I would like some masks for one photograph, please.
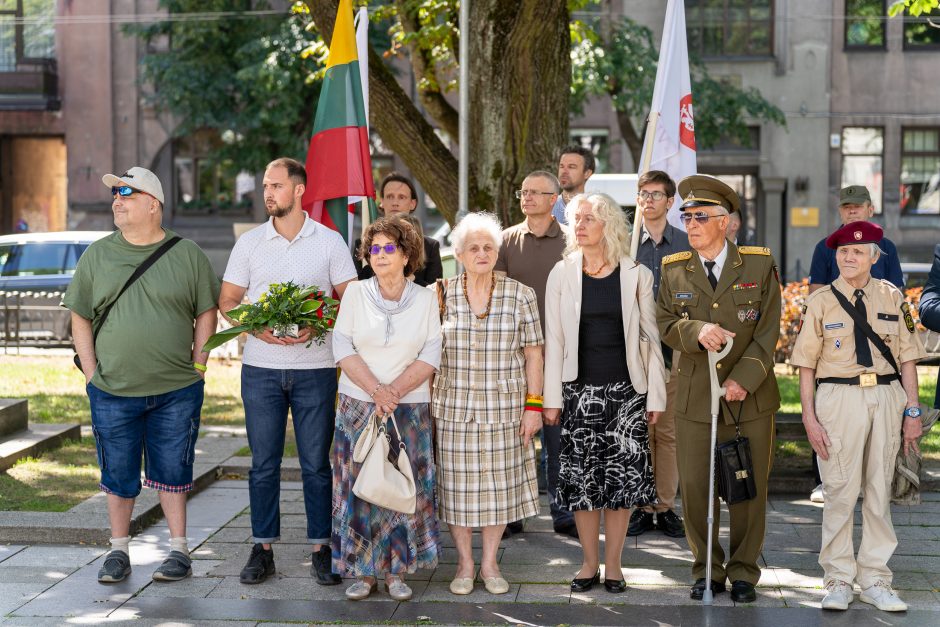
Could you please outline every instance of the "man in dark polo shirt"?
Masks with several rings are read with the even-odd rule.
[[[657,495],[657,505],[635,509],[631,516],[628,531],[628,536],[637,536],[654,529],[660,530],[667,536],[675,538],[685,537],[684,523],[674,510],[679,480],[676,451],[676,426],[674,409],[677,381],[674,372],[667,379],[667,408],[654,425],[649,425],[649,436]],[[654,297],[658,298],[663,258],[691,249],[686,233],[667,222],[667,215],[676,194],[676,184],[665,171],[651,170],[640,176],[638,182],[637,210],[642,212],[644,220],[636,260],[652,271],[654,279]],[[671,370],[672,349],[663,343],[662,350],[667,370]]]
[[[566,243],[564,229],[552,215],[552,210],[561,190],[558,178],[546,171],[535,171],[525,178],[520,189],[516,193],[522,211],[526,216],[524,221],[503,231],[503,240],[495,270],[504,272],[507,276],[532,288],[536,293],[543,334],[545,322],[545,293],[548,276],[555,264],[561,260]],[[543,466],[550,500],[554,531],[577,538],[577,530],[571,512],[559,508],[554,502],[559,470],[559,444],[561,427],[544,425],[541,431]],[[518,521],[507,526],[508,533],[518,533],[522,531],[522,522]]]

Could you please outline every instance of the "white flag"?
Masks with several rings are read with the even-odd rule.
[[[692,96],[688,55],[684,0],[668,0],[654,91],[647,132],[645,138],[639,174],[652,170],[666,171],[676,183],[685,177],[696,173],[696,150]],[[685,230],[680,221],[678,208],[683,200],[677,196],[674,205],[669,209],[668,222]]]

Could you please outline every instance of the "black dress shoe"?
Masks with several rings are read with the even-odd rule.
[[[604,586],[607,592],[614,593],[621,593],[625,591],[627,587],[625,582],[623,579],[617,580],[605,579]]]
[[[332,572],[331,555],[331,548],[323,544],[320,549],[312,554],[311,574],[319,585],[328,586],[341,584],[342,578],[337,574]]]
[[[585,592],[591,589],[592,587],[600,582],[600,571],[599,568],[597,572],[592,578],[574,578],[571,583],[570,586],[571,591],[576,592]]]
[[[627,537],[633,537],[638,536],[648,531],[654,530],[655,526],[652,513],[644,511],[640,509],[635,509],[631,515],[627,532]]]
[[[657,528],[663,532],[667,536],[673,538],[678,538],[685,537],[685,530],[683,520],[672,510],[668,510],[657,514]]]
[[[579,537],[576,524],[573,522],[565,523],[554,525],[554,529],[555,533],[558,533],[563,535],[567,535],[576,539],[580,538]]]
[[[690,598],[696,600],[700,600],[703,598],[706,578],[700,578],[692,585],[690,592]],[[711,589],[713,594],[717,594],[725,592],[726,588],[724,582],[718,582],[713,580],[711,583]]]
[[[737,580],[732,582],[731,591],[731,600],[736,603],[751,603],[755,602],[757,597],[754,584],[741,580]]]

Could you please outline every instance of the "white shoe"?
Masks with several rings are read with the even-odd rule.
[[[371,584],[364,580],[360,579],[345,590],[345,596],[350,600],[361,600],[367,598],[371,593],[377,589],[377,582],[373,581]]]
[[[406,601],[411,599],[413,595],[413,591],[404,581],[399,578],[389,579],[391,578],[386,577],[385,584],[384,586],[390,597],[398,601]]]
[[[908,610],[907,604],[901,600],[888,583],[882,580],[878,580],[870,587],[863,589],[859,600],[872,605],[883,611],[899,612]]]
[[[810,501],[814,503],[824,503],[825,499],[823,489],[823,485],[819,483],[812,491],[810,497]]]
[[[821,605],[822,609],[835,610],[847,610],[854,599],[853,589],[851,585],[845,582],[838,580],[830,580],[826,585],[827,594],[822,601]]]

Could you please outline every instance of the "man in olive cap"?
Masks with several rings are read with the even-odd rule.
[[[680,209],[692,250],[663,258],[657,317],[662,340],[674,350],[678,383],[674,404],[677,429],[678,464],[687,540],[694,556],[691,598],[701,600],[705,589],[709,481],[711,417],[709,411],[710,388],[708,351],[719,351],[729,337],[735,338],[730,353],[717,364],[718,379],[727,390],[718,425],[718,442],[734,439],[738,421],[741,434],[749,438],[757,496],[730,506],[730,557],[727,561],[717,537],[719,508],[716,502],[711,591],[724,592],[726,579],[732,582],[731,597],[736,604],[754,602],[761,571],[758,562],[764,538],[767,489],[773,438],[773,417],[781,402],[774,372],[774,350],[778,339],[781,296],[774,260],[767,248],[734,245],[725,238],[729,214],[740,209],[740,199],[732,189],[716,178],[705,175],[693,175],[679,182],[679,192],[684,201]]]
[[[851,185],[840,189],[839,211],[842,225],[860,221],[869,221],[875,212],[869,191],[864,185]],[[826,237],[817,243],[812,258],[809,281],[809,293],[811,294],[822,287],[830,284],[840,275],[836,260],[835,250],[826,246]],[[870,273],[873,278],[887,280],[900,289],[904,288],[903,278],[897,249],[892,241],[882,237],[880,245],[883,252],[872,267]],[[814,450],[812,457],[812,464],[816,486],[810,496],[811,501],[820,503],[824,501],[823,487],[816,454]]]

